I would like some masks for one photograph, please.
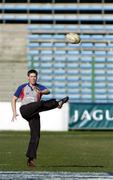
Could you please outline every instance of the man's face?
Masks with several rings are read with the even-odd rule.
[[[37,77],[35,73],[31,73],[28,77],[29,83],[33,85],[35,85],[35,84],[37,81]]]

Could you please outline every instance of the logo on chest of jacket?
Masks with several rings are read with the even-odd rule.
[[[26,95],[29,95],[31,93],[27,92],[26,91]]]

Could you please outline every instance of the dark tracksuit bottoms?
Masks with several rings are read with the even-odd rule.
[[[26,156],[30,158],[35,158],[36,160],[37,149],[39,144],[40,134],[40,116],[39,114],[40,112],[50,110],[58,107],[59,104],[58,103],[56,100],[57,99],[49,99],[51,100],[43,101],[42,100],[39,102],[33,102],[26,105],[22,105],[20,108],[20,112],[23,118],[27,120],[29,124],[30,130],[30,139],[27,151]]]

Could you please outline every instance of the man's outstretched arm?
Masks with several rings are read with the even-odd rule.
[[[36,87],[36,89],[35,87],[36,92],[41,94],[46,95],[50,94],[50,90],[46,89],[45,90],[41,90]]]
[[[47,89],[43,90],[42,89],[41,93],[46,95],[50,94],[50,91]]]
[[[18,98],[15,96],[14,95],[11,102],[13,115],[12,117],[12,121],[14,121],[18,115],[16,111],[16,102]]]

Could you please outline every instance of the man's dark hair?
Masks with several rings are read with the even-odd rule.
[[[36,74],[37,77],[38,73],[36,70],[32,69],[28,71],[27,74],[28,76],[32,73]]]

